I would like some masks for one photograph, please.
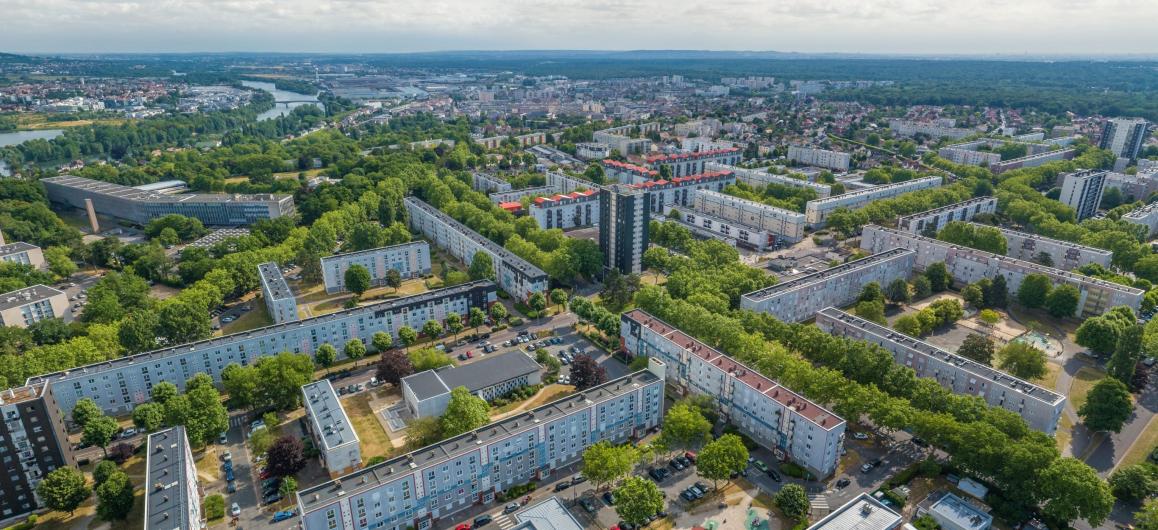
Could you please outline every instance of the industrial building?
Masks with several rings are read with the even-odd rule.
[[[958,394],[982,397],[990,406],[1002,408],[1018,414],[1029,427],[1053,436],[1066,403],[1064,396],[1001,371],[936,347],[930,344],[830,306],[816,314],[816,326],[832,335],[848,337],[877,344],[893,354],[895,363],[912,368],[918,377],[932,378],[942,386]]]
[[[548,275],[539,268],[416,197],[405,197],[404,202],[409,213],[409,223],[412,228],[465,264],[469,265],[477,252],[483,252],[491,256],[497,285],[516,299],[524,301],[529,299],[532,294],[539,292],[545,293],[548,288]]]
[[[842,448],[846,424],[844,420],[824,408],[646,312],[636,309],[622,315],[620,331],[621,347],[628,355],[658,358],[665,364],[668,382],[676,386],[682,394],[707,395],[715,400],[723,418],[758,443],[804,467],[818,477],[825,478],[835,472]]]
[[[258,265],[259,278],[265,304],[272,321],[276,324],[298,320],[296,298],[285,279],[281,270],[275,262],[269,262]]]
[[[790,161],[810,166],[815,166],[830,169],[841,172],[847,172],[850,166],[851,158],[849,153],[793,145],[788,147],[787,157]]]
[[[17,264],[30,266],[35,269],[44,269],[46,264],[41,247],[24,242],[15,242],[13,243],[0,245],[0,262]]]
[[[982,213],[993,214],[997,211],[997,198],[989,196],[983,196],[901,217],[897,218],[897,229],[911,233],[935,236],[936,232],[950,222],[957,221],[970,221],[975,216]]]
[[[471,363],[420,372],[402,379],[401,384],[405,404],[413,416],[421,418],[442,416],[449,402],[451,389],[464,386],[470,393],[489,402],[522,387],[541,384],[541,367],[526,353],[517,350],[501,354],[492,355]]]
[[[860,209],[875,201],[894,197],[914,191],[938,187],[942,185],[942,178],[938,176],[932,176],[850,192],[839,195],[813,200],[806,203],[805,215],[807,224],[815,229],[824,226],[828,215],[833,211],[842,208],[853,210]]]
[[[68,310],[69,304],[67,295],[62,291],[43,285],[35,285],[6,293],[0,294],[0,326],[4,326],[25,328],[37,322],[48,319],[64,317]]]
[[[1018,259],[1043,264],[1042,254],[1049,256],[1048,264],[1055,268],[1068,271],[1093,263],[1109,268],[1114,254],[1110,251],[1005,228],[974,224],[979,227],[997,228],[1005,237],[1007,244],[1006,255]]]
[[[641,273],[642,269],[642,256],[649,245],[650,199],[647,190],[620,184],[615,184],[600,189],[600,225],[599,238],[600,248],[604,256],[604,270],[616,269],[623,274]]]
[[[775,236],[775,241],[765,241],[763,246],[774,245],[777,241],[789,244],[797,242],[804,238],[806,225],[804,214],[708,190],[695,191],[693,206],[694,211],[704,216],[696,220],[706,228],[711,228],[703,221],[711,216],[740,225],[736,227],[750,231],[765,231]],[[690,225],[685,214],[682,219]],[[729,236],[730,229],[723,233]]]
[[[1105,183],[1108,172],[1104,170],[1083,170],[1078,172],[1068,173],[1061,176],[1062,181],[1061,194],[1058,200],[1074,209],[1076,220],[1080,221],[1096,214],[1100,204]]]
[[[202,496],[200,489],[197,468],[190,449],[190,445],[183,426],[175,426],[149,435],[145,444],[146,458],[144,529],[149,530],[199,530],[207,526],[201,511]]]
[[[416,278],[430,275],[432,271],[429,244],[424,241],[415,241],[396,245],[334,255],[321,258],[320,262],[326,292],[330,294],[347,291],[345,283],[345,272],[353,265],[360,265],[370,273],[371,285],[376,287],[385,286],[389,270],[397,271],[402,279]]]
[[[740,308],[770,314],[783,322],[800,322],[813,318],[816,313],[828,306],[844,307],[856,301],[865,285],[874,282],[884,286],[897,279],[907,279],[915,265],[917,252],[896,245],[868,257],[848,262],[822,271],[801,275],[788,280],[741,296]]]
[[[359,439],[331,383],[327,378],[301,386],[301,390],[305,412],[305,426],[314,442],[314,446],[318,451],[321,464],[333,477],[354,471],[362,465],[361,449]]]

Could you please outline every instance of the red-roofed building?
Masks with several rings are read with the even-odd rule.
[[[541,228],[546,229],[555,228],[566,229],[583,226],[597,225],[599,221],[599,196],[597,190],[588,190],[556,195],[549,197],[540,197],[533,200],[530,206],[530,215],[535,218]]]
[[[633,164],[618,161],[611,159],[604,159],[601,164],[609,180],[614,180],[623,184],[638,184],[650,181],[659,177],[659,171]]]
[[[670,179],[653,180],[634,185],[630,187],[647,190],[650,194],[650,212],[667,214],[673,206],[687,206],[695,202],[696,190],[706,190],[722,192],[725,186],[736,183],[736,177],[732,171],[710,171],[704,173],[682,177],[677,177]]]
[[[647,159],[647,165],[652,169],[658,171],[665,166],[670,168],[672,177],[680,177],[698,174],[706,172],[706,163],[716,163],[730,165],[737,165],[742,159],[742,151],[738,148],[729,148],[715,149],[703,151],[652,156]]]
[[[522,206],[521,202],[499,202],[499,207],[512,213],[516,214],[522,211]]]

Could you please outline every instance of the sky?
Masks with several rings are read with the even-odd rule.
[[[1069,55],[1158,54],[1158,36],[1152,23],[1158,19],[1158,0],[402,0],[0,0],[0,51],[12,53],[207,52],[239,51],[274,52],[365,53],[466,50],[571,49],[613,50],[646,49],[747,50],[905,54],[1062,54]]]

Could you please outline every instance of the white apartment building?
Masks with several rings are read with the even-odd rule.
[[[881,501],[875,498],[869,492],[863,492],[807,528],[809,530],[892,530],[903,526],[907,528],[903,517]]]
[[[961,128],[957,128],[950,125],[933,122],[922,122],[910,120],[896,119],[889,119],[889,127],[897,136],[904,137],[911,137],[919,134],[923,134],[928,136],[935,140],[945,137],[956,139],[971,135],[977,132],[973,129]]]
[[[845,307],[855,302],[864,286],[872,282],[885,286],[897,279],[907,279],[916,264],[917,252],[908,249],[895,247],[864,258],[849,262],[818,272],[798,276],[786,281],[741,296],[740,307],[747,310],[768,313],[784,322],[800,322],[813,318],[816,313],[828,306]]]
[[[649,208],[652,213],[666,215],[673,206],[689,206],[695,199],[695,195],[701,191],[710,191],[722,192],[726,186],[735,183],[735,177],[731,171],[710,171],[705,173],[683,177],[648,181],[640,184],[630,185],[630,187],[646,191],[650,196]]]
[[[1109,150],[1119,157],[1129,159],[1137,158],[1140,150],[1144,146],[1149,135],[1150,124],[1144,119],[1138,118],[1115,118],[1107,121],[1103,129],[1099,144],[1100,148]]]
[[[809,180],[795,178],[785,175],[776,174],[765,171],[756,170],[718,164],[707,164],[708,171],[733,171],[738,181],[754,187],[765,187],[771,184],[810,189],[817,193],[818,198],[825,198],[831,196],[831,186],[825,184],[813,182]]]
[[[306,418],[305,424],[319,453],[319,458],[323,467],[329,472],[332,477],[354,471],[362,465],[362,460],[359,439],[331,383],[327,378],[301,386]]]
[[[1148,237],[1151,237],[1158,233],[1158,203],[1152,203],[1140,207],[1121,216],[1121,220],[1131,223],[1146,226]]]
[[[851,158],[849,153],[799,146],[789,146],[787,154],[787,158],[791,161],[806,165],[826,168],[842,172],[847,172],[850,166]]]
[[[516,190],[510,190],[502,192],[494,192],[487,195],[493,204],[498,204],[520,202],[523,197],[534,197],[550,195],[559,192],[554,186],[547,185],[545,186],[539,186],[523,188]]]
[[[181,425],[149,434],[145,447],[146,460],[144,529],[149,530],[199,530],[206,527],[201,510],[201,495],[197,470],[185,431]]]
[[[1043,152],[1003,161],[990,165],[990,170],[996,174],[1015,169],[1041,166],[1046,163],[1061,160],[1070,160],[1074,158],[1076,154],[1076,149],[1062,149],[1060,150]]]
[[[46,264],[41,247],[24,242],[15,242],[8,244],[0,244],[0,262],[11,263],[30,266],[36,269],[44,269]]]
[[[911,249],[916,252],[914,271],[923,271],[931,263],[944,262],[956,285],[973,283],[984,278],[992,279],[998,275],[1004,276],[1010,293],[1016,293],[1025,277],[1031,274],[1043,274],[1049,277],[1054,285],[1068,284],[1078,288],[1080,295],[1079,304],[1075,313],[1076,317],[1100,315],[1117,306],[1127,306],[1139,310],[1143,294],[1142,290],[1014,258],[954,245],[930,238],[868,224],[862,231],[861,248],[873,252],[883,252],[899,248]]]
[[[708,190],[700,190],[695,193],[693,204],[695,212],[712,216],[753,229],[768,232],[776,236],[776,240],[788,243],[795,243],[804,238],[806,224],[804,214],[797,212]]]
[[[853,210],[860,209],[874,201],[891,198],[914,191],[938,187],[942,185],[942,178],[938,176],[930,176],[893,184],[889,184],[851,192],[835,196],[808,201],[805,212],[806,220],[811,227],[816,228],[824,226],[828,215],[833,211],[842,208]]]
[[[1133,175],[1123,173],[1113,172],[1108,173],[1106,179],[1103,190],[1111,188],[1119,189],[1125,202],[1140,201],[1146,201],[1153,193],[1158,192],[1158,170],[1140,171]]]
[[[509,191],[513,188],[510,183],[503,179],[491,174],[480,172],[472,172],[472,188],[476,191],[483,193],[502,192]]]
[[[42,320],[64,317],[69,307],[68,297],[64,292],[44,285],[35,285],[6,293],[0,295],[0,326],[8,326],[25,328]]]
[[[429,244],[425,241],[415,241],[407,243],[329,256],[320,259],[326,293],[346,292],[345,273],[353,265],[359,265],[369,270],[372,286],[386,286],[387,273],[391,270],[397,271],[402,279],[421,277],[430,275],[432,271]]]
[[[555,228],[568,229],[583,226],[599,225],[599,197],[597,189],[582,191],[578,191],[566,194],[557,194],[550,197],[540,197],[533,200],[530,205],[530,214],[537,222],[540,228],[547,229]]]
[[[777,235],[771,232],[724,219],[688,208],[677,206],[671,209],[677,216],[677,221],[686,227],[694,234],[723,241],[731,245],[750,249],[761,252],[775,247],[778,240]]]
[[[660,177],[659,171],[638,165],[609,159],[605,159],[601,163],[607,177],[607,180],[629,185],[645,183]]]
[[[576,150],[576,156],[581,159],[589,161],[594,160],[601,160],[610,156],[611,147],[607,144],[595,142],[584,142],[575,144]]]
[[[1104,186],[1108,172],[1103,170],[1082,170],[1082,171],[1064,174],[1059,201],[1074,209],[1077,221],[1096,215],[1100,204]]]
[[[897,221],[897,229],[916,234],[934,234],[950,222],[957,221],[971,221],[975,215],[986,213],[991,214],[996,213],[997,205],[997,198],[989,196],[983,196],[905,216],[899,217]]]
[[[948,146],[938,150],[937,155],[956,164],[993,167],[1001,162],[1002,158],[1000,154],[989,151],[981,151],[965,148]]]
[[[982,397],[991,406],[1003,408],[1019,415],[1032,428],[1053,436],[1067,401],[1064,396],[991,367],[946,351],[930,344],[830,306],[816,314],[816,325],[826,332],[835,336],[844,336],[877,344],[893,354],[894,362],[913,369],[918,377],[932,378],[942,386],[958,394]]]
[[[448,251],[452,256],[469,265],[477,252],[485,252],[491,256],[496,280],[499,287],[515,298],[524,301],[537,292],[546,292],[548,288],[548,276],[542,270],[494,242],[481,235],[444,213],[415,197],[405,197],[404,202],[409,213],[409,221],[412,229],[422,234],[436,245]]]
[[[551,171],[546,171],[546,186],[554,189],[554,193],[568,193],[578,190],[596,189],[596,185],[589,181],[571,176],[561,172]]]
[[[665,166],[669,168],[671,177],[684,177],[703,173],[707,171],[706,164],[713,163],[728,165],[737,165],[742,159],[742,150],[732,147],[702,151],[651,156],[647,158],[647,165],[652,169],[658,171]]]
[[[274,262],[269,262],[258,265],[259,279],[266,308],[273,322],[279,324],[298,320],[298,316],[295,296],[287,283],[279,266]]]
[[[644,311],[636,309],[621,315],[621,348],[630,355],[660,359],[666,366],[667,381],[677,387],[681,394],[708,395],[716,401],[723,418],[760,444],[804,467],[821,479],[834,474],[842,447],[846,423],[842,418],[717,350]]]
[[[1007,245],[1006,255],[1022,260],[1034,262],[1039,262],[1039,256],[1043,253],[1049,255],[1052,267],[1066,271],[1073,270],[1088,264],[1095,263],[1109,268],[1114,253],[1110,251],[1014,230],[1002,227],[995,227],[975,224],[975,226],[982,226],[999,229],[1006,239]]]

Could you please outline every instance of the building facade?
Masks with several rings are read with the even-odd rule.
[[[992,167],[1000,163],[1002,159],[1001,154],[989,151],[981,151],[960,147],[947,146],[939,149],[937,153],[940,157],[957,164],[968,165]]]
[[[559,191],[553,186],[547,185],[545,186],[537,186],[499,192],[495,192],[488,194],[488,198],[495,204],[518,202],[524,197],[534,197],[551,195]]]
[[[593,189],[597,187],[594,183],[556,171],[546,171],[546,186],[554,189],[556,193],[569,193],[573,191]]]
[[[317,448],[322,465],[333,477],[352,472],[362,465],[359,439],[331,383],[327,378],[301,386],[301,389],[305,411],[305,425]]]
[[[935,236],[936,232],[950,222],[957,221],[965,222],[972,220],[974,216],[984,213],[991,214],[996,213],[997,201],[996,197],[987,196],[976,198],[897,218],[897,229],[910,233]]]
[[[45,269],[46,263],[41,248],[35,245],[23,242],[15,242],[13,243],[0,245],[0,262],[11,263],[30,266],[36,269]]]
[[[630,355],[661,359],[666,366],[667,380],[685,394],[707,395],[715,400],[724,419],[761,444],[801,465],[820,478],[828,477],[835,471],[843,444],[846,422],[831,412],[644,311],[637,309],[621,315],[620,347]]]
[[[416,278],[430,275],[432,271],[429,246],[426,241],[416,241],[407,243],[324,257],[320,259],[326,293],[346,292],[345,274],[349,267],[356,264],[366,268],[370,274],[372,286],[385,286],[389,270],[397,271],[402,279]]]
[[[540,228],[547,229],[555,228],[566,229],[584,226],[597,225],[600,217],[599,212],[599,196],[597,190],[588,190],[555,195],[550,197],[540,197],[533,200],[530,205],[530,214],[537,222]]]
[[[1001,227],[992,227],[988,225],[974,225],[998,229],[1005,237],[1007,244],[1006,255],[1017,259],[1039,263],[1043,263],[1042,255],[1049,255],[1048,265],[1055,268],[1068,271],[1093,263],[1109,268],[1113,255],[1111,251],[1054,239]]]
[[[718,239],[731,245],[762,252],[774,248],[779,240],[777,234],[761,229],[744,225],[695,210],[678,206],[671,209],[676,215],[677,221],[686,227],[693,233],[702,237]]]
[[[762,171],[718,164],[707,164],[708,171],[732,171],[735,175],[737,180],[753,187],[765,187],[771,184],[809,189],[817,193],[818,198],[823,198],[831,196],[831,186],[801,178],[795,178],[788,176]]]
[[[889,127],[897,136],[910,137],[920,134],[926,135],[935,140],[943,138],[959,139],[973,134],[978,131],[971,129],[954,127],[951,120],[935,122],[926,122],[898,119],[889,119]]]
[[[1043,274],[1050,278],[1053,285],[1068,284],[1078,288],[1080,295],[1079,303],[1075,313],[1076,317],[1101,315],[1116,306],[1127,306],[1137,311],[1140,307],[1144,292],[1138,289],[1006,256],[950,244],[930,238],[868,224],[862,231],[861,248],[873,252],[884,252],[892,249],[905,248],[916,252],[914,271],[923,271],[932,263],[941,262],[945,264],[955,283],[961,285],[994,278],[998,275],[1005,276],[1009,293],[1016,293],[1025,277],[1031,274]]]
[[[806,202],[805,219],[811,227],[816,228],[824,226],[828,215],[837,209],[842,208],[853,210],[862,208],[874,201],[891,198],[914,191],[938,187],[942,185],[942,178],[937,176],[914,179],[904,182],[879,186],[814,200]]]
[[[1138,173],[1132,175],[1123,173],[1113,172],[1108,173],[1103,191],[1110,188],[1117,189],[1121,192],[1123,202],[1127,203],[1135,201],[1146,201],[1154,193],[1158,192],[1158,171],[1154,170],[1147,171],[1139,170]]]
[[[650,199],[647,190],[619,184],[614,184],[600,189],[600,222],[599,241],[601,250],[604,256],[604,270],[616,269],[623,274],[642,273],[642,255],[649,245]]]
[[[201,510],[201,494],[197,470],[184,427],[177,426],[149,434],[146,445],[145,510],[145,530],[198,530],[206,527]]]
[[[51,388],[46,385],[37,385],[6,390],[0,393],[0,414],[3,418],[0,428],[0,451],[5,457],[8,472],[0,476],[0,518],[6,519],[29,513],[41,507],[43,503],[36,491],[38,484],[49,473],[58,467],[71,467],[76,464],[64,420],[64,412],[56,401]]]
[[[741,296],[740,308],[770,314],[783,322],[800,322],[813,318],[816,313],[828,306],[844,307],[856,301],[864,286],[872,282],[884,286],[897,279],[907,279],[915,265],[917,253],[911,250],[893,247],[862,259],[851,261],[823,271],[798,276],[791,279]]]
[[[298,316],[295,297],[276,262],[268,262],[258,265],[259,278],[266,308],[273,322],[279,324],[298,320]]]
[[[695,193],[693,205],[695,211],[703,215],[716,217],[739,225],[746,228],[769,232],[777,238],[772,244],[781,241],[791,244],[804,239],[806,224],[804,214],[708,190],[700,190]],[[698,220],[703,224],[703,219]]]
[[[1063,181],[1059,201],[1073,208],[1078,221],[1095,215],[1099,207],[1108,171],[1100,170],[1083,170],[1063,175]]]
[[[634,164],[619,161],[611,159],[605,159],[601,163],[608,181],[613,181],[622,184],[640,184],[657,179],[661,176],[658,171]]]
[[[733,147],[703,151],[652,156],[647,158],[648,167],[658,172],[665,166],[669,169],[671,177],[683,177],[707,172],[706,164],[711,163],[730,165],[734,166],[742,160],[742,150]]]
[[[787,158],[791,161],[805,165],[814,166],[831,169],[836,171],[847,172],[850,166],[851,158],[849,153],[799,146],[789,146],[787,154]]]
[[[238,226],[251,224],[259,220],[276,218],[294,214],[295,210],[292,196],[267,194],[250,195],[228,194],[167,194],[133,188],[107,182],[66,175],[41,179],[50,200],[54,203],[80,209],[86,209],[86,199],[90,200],[96,213],[143,225],[156,218],[171,214],[177,214],[199,219],[203,224],[213,226]]]
[[[1099,144],[1099,148],[1110,150],[1118,157],[1132,160],[1137,158],[1149,135],[1150,124],[1144,119],[1113,118],[1107,121],[1103,128]]]
[[[807,530],[892,530],[903,526],[904,520],[902,516],[867,492],[863,492],[810,526]]]
[[[1066,402],[1066,397],[988,366],[941,349],[933,345],[840,310],[832,306],[816,313],[816,325],[831,335],[848,337],[877,344],[892,353],[895,363],[912,368],[918,377],[932,378],[942,386],[958,394],[982,397],[990,406],[1002,408],[1018,414],[1030,427],[1052,436],[1055,432]]]
[[[673,206],[689,206],[694,199],[698,190],[711,190],[722,192],[727,185],[736,183],[734,176],[731,172],[723,171],[717,172],[713,171],[706,173],[684,177],[655,180],[633,185],[631,187],[647,191],[650,197],[649,206],[650,211],[657,216],[668,214]]]
[[[480,172],[472,172],[472,188],[476,191],[483,193],[503,192],[512,190],[512,185],[504,179],[491,174]]]
[[[662,421],[664,366],[656,360],[649,368],[579,392],[575,395],[518,414],[455,437],[299,492],[297,498],[303,530],[366,529],[401,530],[407,528],[429,530],[437,523],[473,505],[494,503],[496,493],[549,475],[579,460],[586,448],[602,439],[621,444],[657,429]]]
[[[451,389],[463,386],[472,394],[489,402],[522,387],[541,384],[541,367],[523,351],[512,351],[507,353],[489,356],[471,363],[434,370],[428,370],[403,378],[401,384],[404,401],[412,414],[419,418],[442,416],[449,402]]]
[[[609,157],[611,148],[606,144],[594,142],[575,143],[576,151],[576,156],[584,160],[601,160]]]
[[[990,170],[996,174],[1015,169],[1034,167],[1040,166],[1049,162],[1061,160],[1072,160],[1076,155],[1076,149],[1059,149],[1061,150],[1048,151],[1002,161],[991,165]]]
[[[539,292],[545,293],[548,288],[548,275],[537,267],[419,199],[415,197],[405,197],[404,202],[409,213],[409,221],[412,229],[422,234],[433,243],[449,252],[453,256],[469,266],[477,252],[484,252],[490,256],[493,264],[496,282],[501,289],[520,300],[528,300],[532,294]]]
[[[1158,203],[1151,203],[1138,208],[1121,216],[1121,220],[1146,227],[1148,238],[1158,233]]]
[[[55,318],[62,318],[68,311],[69,303],[67,295],[62,291],[43,285],[35,285],[6,293],[0,295],[0,326],[20,327],[25,328],[39,321]]]

